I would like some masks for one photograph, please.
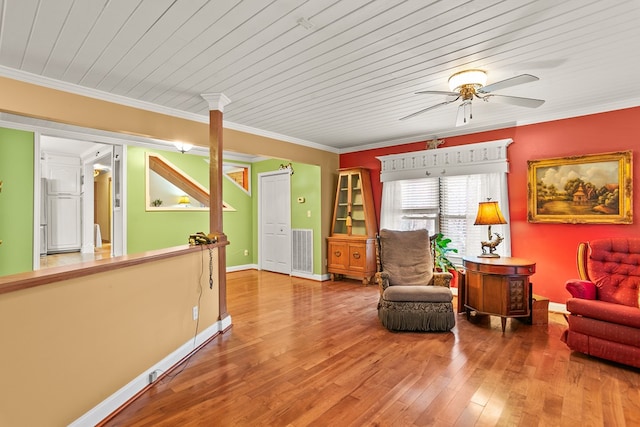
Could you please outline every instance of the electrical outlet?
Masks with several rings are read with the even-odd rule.
[[[244,256],[248,256],[249,255],[249,251],[250,250],[246,249],[244,251]]]
[[[194,306],[192,309],[193,320],[197,320],[199,315],[198,306]]]

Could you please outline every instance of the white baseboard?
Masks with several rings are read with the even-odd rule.
[[[303,278],[316,281],[322,281],[322,275],[311,274],[307,273],[301,272],[292,271],[290,276]]]
[[[257,264],[246,264],[244,265],[240,265],[236,266],[226,267],[226,272],[233,272],[247,270],[255,269],[255,270],[259,269]]]
[[[322,275],[312,274],[301,272],[293,271],[289,274],[294,277],[298,277],[312,280],[319,281],[329,280],[330,276],[328,274]],[[242,265],[227,267],[226,270],[227,273],[240,271],[247,270],[259,270],[258,264],[246,264]]]
[[[142,390],[149,385],[149,375],[154,372],[166,372],[195,349],[212,337],[231,326],[231,316],[228,316],[217,322],[185,343],[173,352],[157,363],[139,375],[123,387],[69,425],[71,427],[76,427],[95,426],[115,411]]]
[[[566,308],[566,304],[563,304],[551,302],[549,304],[549,312],[568,313],[567,309]]]

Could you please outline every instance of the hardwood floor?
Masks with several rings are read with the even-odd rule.
[[[559,338],[566,325],[563,315],[551,313],[548,326],[530,326],[510,318],[505,334],[501,333],[500,319],[484,317],[467,321],[464,315],[457,315],[457,324],[451,333],[391,333],[382,327],[377,318],[378,289],[374,286],[363,287],[359,281],[317,282],[253,270],[228,274],[228,308],[233,320],[233,328],[209,343],[189,360],[186,367],[179,367],[104,425],[109,426],[482,426],[640,426],[640,371],[571,352]]]

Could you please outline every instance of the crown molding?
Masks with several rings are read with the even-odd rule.
[[[344,147],[339,150],[339,154],[344,154],[348,153],[389,147],[397,145],[419,142],[430,140],[436,138],[442,139],[442,138],[466,135],[482,132],[554,121],[567,119],[631,108],[640,106],[640,97],[633,98],[595,106],[590,106],[576,109],[552,112],[538,115],[527,120],[520,120],[516,122],[511,122],[492,125],[471,127],[472,126],[465,126],[453,129],[449,131],[443,131],[436,134],[418,134],[398,139],[380,141],[369,144]]]
[[[53,89],[114,103],[196,122],[209,124],[209,115],[196,114],[122,96],[99,90],[93,89],[70,83],[18,70],[0,65],[0,76]],[[340,152],[336,148],[301,139],[232,122],[223,119],[223,127],[255,135],[278,140],[338,154]]]

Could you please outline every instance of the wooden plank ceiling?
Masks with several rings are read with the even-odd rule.
[[[39,77],[117,95],[206,118],[208,105],[199,94],[221,91],[233,101],[225,109],[225,122],[230,126],[244,126],[284,135],[299,142],[320,144],[338,152],[425,138],[442,137],[480,130],[542,121],[640,105],[640,81],[637,77],[638,56],[633,49],[640,44],[640,0],[571,0],[565,1],[483,0],[399,1],[367,0],[246,0],[0,0],[0,75]],[[446,100],[442,95],[414,95],[414,91],[449,90],[447,80],[451,74],[470,67],[486,70],[489,84],[524,73],[536,74],[541,80],[502,90],[498,94],[545,99],[545,105],[532,109],[476,100],[473,104],[473,119],[466,127],[455,127],[458,101],[405,121],[398,118]]]

